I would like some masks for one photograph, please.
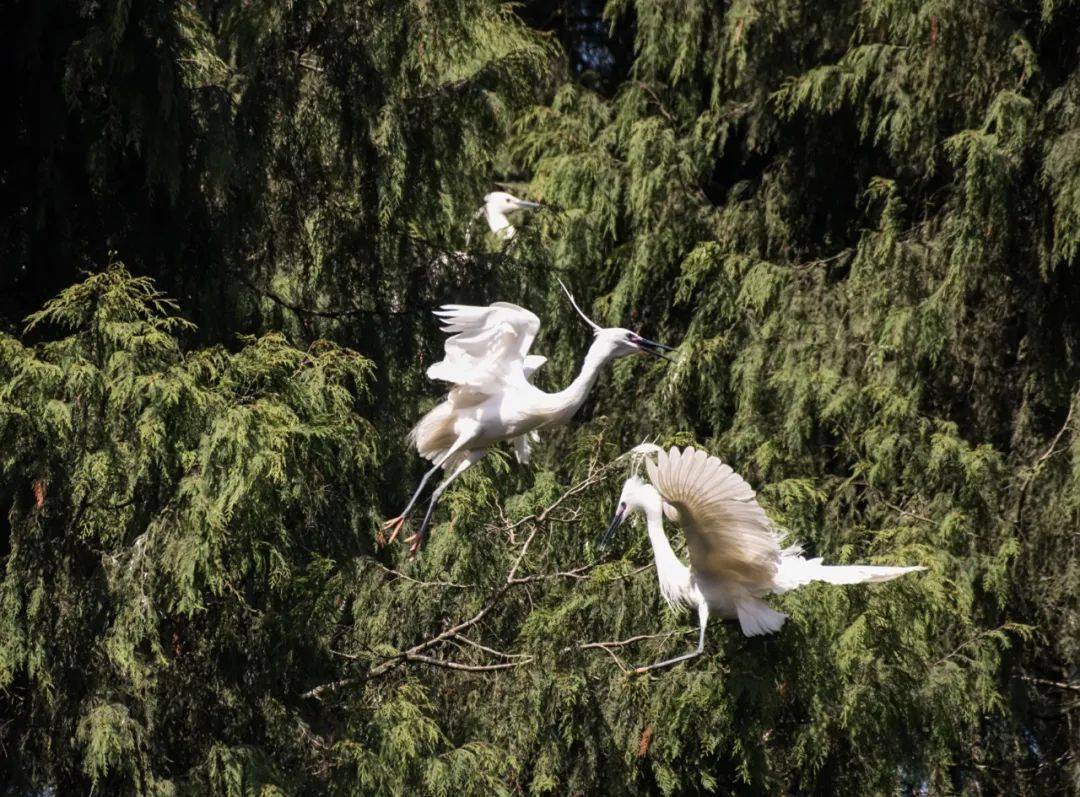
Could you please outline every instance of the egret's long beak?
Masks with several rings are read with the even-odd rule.
[[[626,507],[625,503],[620,503],[608,527],[597,542],[597,550],[605,550],[609,544],[614,532],[623,521]]]
[[[526,200],[516,199],[514,200],[516,209],[537,209],[541,208],[540,203]]]
[[[665,351],[675,351],[675,348],[637,336],[632,342],[644,353],[673,362],[672,358],[663,353]]]

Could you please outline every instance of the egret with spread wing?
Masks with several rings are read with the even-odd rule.
[[[447,487],[498,441],[512,441],[519,461],[528,462],[531,441],[538,430],[567,422],[585,400],[602,367],[611,359],[638,352],[668,359],[662,351],[672,349],[621,328],[602,328],[586,317],[563,285],[575,309],[594,331],[594,339],[577,377],[562,391],[547,394],[530,383],[532,374],[546,359],[528,352],[540,328],[539,318],[529,311],[511,303],[497,302],[489,306],[446,305],[436,312],[448,333],[455,333],[445,341],[445,358],[428,369],[428,377],[452,383],[447,399],[423,416],[408,436],[420,455],[433,463],[403,512],[386,523],[384,529],[393,530],[389,541],[394,540],[432,475],[441,468],[449,474],[432,492],[427,511],[409,553],[414,554],[423,545],[434,506]]]
[[[653,550],[661,595],[670,606],[685,605],[698,609],[699,637],[697,650],[635,670],[643,672],[695,657],[703,652],[705,630],[710,611],[726,618],[737,618],[745,636],[778,632],[788,616],[772,608],[762,599],[768,594],[781,594],[816,580],[837,585],[887,581],[925,567],[869,566],[826,566],[820,558],[806,559],[798,546],[782,548],[779,533],[756,500],[754,490],[729,466],[700,450],[671,448],[667,453],[655,445],[643,444],[630,453],[645,458],[649,483],[634,475],[625,482],[615,514],[599,545],[605,548],[616,528],[632,513],[644,513]],[[664,515],[683,529],[690,560],[689,569],[676,556],[663,530]]]

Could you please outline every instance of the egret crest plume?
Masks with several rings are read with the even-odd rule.
[[[601,327],[589,318],[581,309],[576,302],[572,294],[560,278],[559,282],[560,286],[567,296],[574,309],[589,326],[596,332],[601,330]]]

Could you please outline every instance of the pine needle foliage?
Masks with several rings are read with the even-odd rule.
[[[1080,516],[1078,257],[1080,250],[1080,11],[1064,0],[792,0],[533,2],[518,10],[492,2],[146,3],[136,2],[0,10],[29,46],[9,49],[14,142],[29,157],[3,166],[6,336],[0,337],[0,493],[5,511],[0,592],[0,770],[7,792],[209,794],[923,794],[1071,794],[1079,784],[1080,597],[1076,527]],[[752,640],[714,619],[703,656],[642,679],[625,671],[692,646],[688,617],[663,608],[644,532],[628,526],[606,559],[592,550],[629,468],[617,455],[644,438],[709,447],[748,477],[778,525],[830,562],[923,563],[928,572],[878,587],[807,587],[774,601],[792,618],[780,635]],[[674,365],[631,357],[613,364],[572,426],[546,436],[528,469],[497,450],[446,494],[422,559],[375,545],[379,521],[399,510],[422,470],[401,436],[439,391],[422,376],[442,344],[425,312],[440,301],[520,301],[541,316],[542,387],[566,384],[590,338],[561,295],[554,277],[566,279],[595,318],[680,346]],[[493,174],[547,204],[507,245],[464,233]],[[137,272],[91,265],[116,246]],[[177,296],[194,329],[155,285]]]
[[[533,173],[538,194],[574,209],[572,246],[552,246],[554,262],[593,285],[593,310],[610,321],[633,319],[658,338],[683,341],[678,366],[616,376],[597,399],[613,421],[609,433],[626,442],[688,430],[766,489],[774,514],[815,551],[846,561],[882,556],[929,565],[929,575],[885,593],[891,620],[877,620],[848,593],[812,592],[785,600],[801,630],[833,639],[812,682],[807,726],[767,720],[768,740],[739,728],[719,752],[754,790],[876,792],[927,786],[933,791],[1070,791],[1077,781],[1074,691],[1078,664],[1070,642],[1075,546],[1055,541],[1076,518],[1067,473],[1078,374],[1071,210],[1072,94],[1076,73],[1075,7],[955,2],[734,2],[728,4],[611,2],[605,12],[610,23],[631,22],[636,52],[629,76],[607,95],[567,80],[546,103],[523,115],[511,148]],[[679,763],[652,767],[653,784],[664,791],[704,788],[686,736],[706,731],[682,729]],[[757,704],[750,712],[718,707],[694,713],[710,733],[724,716],[767,716]],[[689,667],[667,713],[706,670]],[[814,643],[803,637],[800,654],[812,659]],[[875,647],[892,634],[895,654]]]
[[[219,793],[259,793],[258,783],[283,784],[281,763],[255,743],[274,729],[295,728],[296,718],[278,699],[278,687],[306,671],[321,628],[342,610],[335,598],[334,561],[368,547],[369,470],[376,451],[375,432],[354,410],[372,372],[369,361],[326,342],[296,350],[276,334],[251,339],[239,350],[185,348],[192,327],[151,284],[115,265],[68,290],[31,317],[27,330],[45,338],[31,347],[10,336],[0,337],[0,468],[10,504],[0,596],[0,683],[8,753],[3,780],[18,789],[51,785],[110,793],[173,793],[177,776],[246,785]]]

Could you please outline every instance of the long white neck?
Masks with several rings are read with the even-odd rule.
[[[657,495],[657,501],[651,501],[645,506],[648,534],[653,550],[659,579],[663,583],[666,576],[683,576],[687,569],[675,554],[663,529],[663,518],[662,505]]]
[[[608,343],[600,339],[595,339],[584,360],[580,371],[571,384],[561,391],[546,395],[543,401],[545,412],[552,416],[551,421],[559,422],[567,419],[575,413],[587,397],[599,374],[600,370],[615,354]]]
[[[485,213],[490,230],[497,235],[503,240],[508,240],[514,236],[516,231],[506,216],[500,212],[495,210],[485,209]]]

